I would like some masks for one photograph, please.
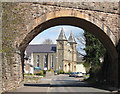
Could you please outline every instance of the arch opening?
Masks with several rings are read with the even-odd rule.
[[[97,37],[108,51],[112,59],[113,57],[113,55],[116,59],[118,55],[117,54],[116,48],[115,47],[113,43],[109,37],[109,36],[106,35],[103,30],[102,30],[98,27],[90,22],[87,21],[83,19],[75,17],[57,17],[59,18],[55,18],[47,21],[41,24],[36,27],[29,33],[27,35],[20,45],[19,48],[20,51],[23,52],[27,46],[31,41],[32,39],[33,41],[33,38],[43,31],[51,27],[61,25],[68,25],[75,26],[81,28],[86,31],[89,32]]]
[[[26,48],[33,38],[43,31],[51,27],[61,25],[66,25],[75,26],[81,28],[86,31],[94,35],[99,39],[106,49],[111,58],[112,62],[114,62],[113,67],[113,68],[117,69],[115,71],[115,75],[117,76],[117,72],[116,71],[117,71],[118,55],[115,47],[113,43],[109,37],[110,36],[107,36],[103,30],[102,30],[97,26],[93,24],[92,23],[80,18],[75,17],[71,17],[67,16],[69,17],[60,17],[49,20],[44,22],[36,27],[29,33],[27,35],[20,45],[19,48],[20,52],[21,50],[21,54],[22,56],[21,57],[23,61],[21,61],[24,63],[24,60],[23,60],[24,56],[24,52]],[[116,76],[115,78],[117,78]],[[23,67],[24,69],[24,66]],[[116,82],[117,84],[117,81]]]

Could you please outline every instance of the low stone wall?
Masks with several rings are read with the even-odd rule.
[[[24,78],[24,83],[40,83],[41,82],[41,78],[44,76],[29,76],[25,75]]]
[[[53,76],[54,74],[54,72],[48,71],[46,73],[46,77]]]

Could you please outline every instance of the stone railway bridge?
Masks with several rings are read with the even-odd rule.
[[[23,79],[24,57],[24,53],[25,49],[32,39],[44,30],[49,28],[53,26],[62,25],[70,25],[78,27],[83,29],[91,33],[97,37],[100,40],[107,50],[110,59],[107,68],[106,66],[108,77],[109,78],[110,78],[109,82],[116,86],[118,85],[118,68],[120,61],[118,61],[118,59],[120,51],[120,30],[119,19],[120,15],[119,11],[119,6],[120,6],[118,2],[89,2],[67,3],[58,3],[60,2],[51,3],[43,2],[45,3],[33,2],[27,2],[21,3],[23,2],[6,3],[2,2],[1,4],[3,8],[2,15],[2,40],[3,38],[2,45],[2,50],[3,48],[2,57],[2,64],[0,65],[1,69],[0,71],[1,73],[0,83],[2,83],[0,87],[2,92],[6,91],[11,90],[23,84]]]

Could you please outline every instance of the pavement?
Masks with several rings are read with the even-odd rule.
[[[96,88],[84,82],[82,82],[80,81],[84,78],[80,78],[70,77],[67,75],[54,75],[56,76],[48,77],[44,77],[41,79],[41,83],[33,84],[24,84],[24,86],[16,89],[16,90],[10,92],[46,92],[46,94],[51,92],[51,94],[53,94],[53,92],[84,92],[84,93],[81,94],[85,94],[85,92],[89,92],[93,92],[91,94],[95,93],[93,94],[100,93],[100,94],[105,93],[110,94],[111,92],[107,90],[99,89],[101,88]]]

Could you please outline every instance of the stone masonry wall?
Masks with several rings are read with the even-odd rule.
[[[19,32],[19,31],[21,28],[19,30],[19,25],[23,24],[21,23],[21,19],[22,20],[19,14],[16,14],[12,11],[14,11],[14,7],[17,5],[14,3],[2,3],[3,10],[2,19],[2,92],[6,91],[11,90],[19,86],[23,81],[22,69],[21,66],[22,68],[21,56],[20,52],[17,48],[17,44],[16,46],[17,41],[16,41],[19,35],[18,36]]]
[[[65,3],[61,2],[47,3],[43,2],[45,3],[39,3],[45,5],[49,5],[63,7],[70,8],[74,8],[86,10],[96,11],[100,12],[113,13],[113,14],[118,13],[119,8],[118,3],[119,2],[63,2]]]
[[[24,78],[24,82],[25,84],[29,83],[33,84],[34,83],[40,83],[41,81],[42,76],[26,76],[25,74]]]
[[[22,34],[24,35],[19,38],[19,41],[18,46],[19,44],[20,43],[21,43],[28,33],[30,32],[34,22],[34,19],[36,19],[42,15],[46,13],[54,11],[67,10],[71,9],[91,15],[95,18],[100,19],[102,23],[103,22],[106,26],[108,26],[113,33],[116,37],[116,42],[118,42],[118,39],[119,35],[118,37],[119,28],[120,28],[118,24],[119,15],[118,14],[118,3],[90,3],[92,4],[88,3],[74,3],[72,4],[70,3],[71,4],[67,3],[69,4],[63,3],[55,3],[57,4],[53,3],[54,4],[48,3],[19,3],[17,8],[21,7],[19,6],[23,7],[22,13],[24,11],[26,14],[24,19],[24,23],[26,23],[26,25],[24,31],[21,32],[21,36]],[[86,8],[87,6],[87,10]]]
[[[2,31],[1,33],[2,29],[2,3],[0,1],[0,94],[2,90],[2,51],[1,53],[2,47]]]
[[[22,70],[21,53],[19,49],[18,49],[20,44],[23,40],[26,42],[28,41],[23,39],[31,32],[30,28],[32,27],[34,19],[35,19],[46,13],[54,11],[67,10],[71,9],[76,10],[77,10],[80,12],[88,13],[88,14],[93,16],[99,19],[111,29],[116,37],[116,42],[118,41],[119,37],[118,35],[120,27],[119,28],[118,21],[119,17],[118,12],[118,3],[110,2],[112,3],[103,3],[105,2],[99,3],[84,3],[80,2],[82,3],[2,3],[3,7],[2,30],[3,35],[2,40],[3,40],[2,43],[3,49],[2,60],[3,62],[1,67],[2,67],[2,91],[6,91],[11,90],[19,86],[23,81]],[[32,35],[29,37],[33,37]],[[26,49],[22,49],[23,51]],[[1,69],[0,71],[1,73]]]

